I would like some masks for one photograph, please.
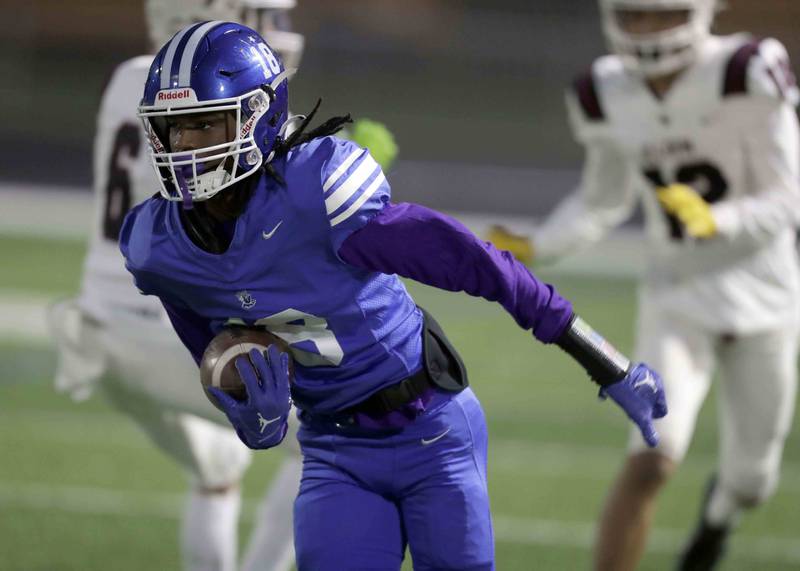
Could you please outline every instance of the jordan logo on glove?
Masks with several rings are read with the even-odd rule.
[[[259,433],[263,433],[266,427],[282,418],[279,416],[275,418],[268,420],[264,418],[260,412],[257,413],[258,418],[257,418],[259,425]]]
[[[634,390],[642,386],[647,386],[651,388],[653,392],[657,392],[657,386],[655,381],[653,377],[648,372],[645,377],[638,381],[633,385]]]

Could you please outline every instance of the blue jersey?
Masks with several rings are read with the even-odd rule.
[[[364,270],[344,263],[337,254],[343,241],[383,209],[390,199],[390,187],[381,169],[365,149],[335,137],[323,137],[295,148],[273,165],[285,181],[285,186],[268,176],[261,176],[243,213],[237,218],[229,250],[219,255],[206,252],[193,243],[182,226],[179,211],[181,204],[154,197],[132,210],[126,218],[119,243],[141,292],[158,296],[167,305],[193,315],[193,333],[207,339],[231,322],[262,326],[290,344],[296,367],[293,395],[299,406],[323,413],[336,411],[360,402],[375,391],[408,377],[421,368],[422,315],[397,276]],[[198,359],[198,349],[187,344]]]

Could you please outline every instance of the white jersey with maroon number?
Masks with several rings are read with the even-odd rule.
[[[794,108],[798,95],[784,47],[775,40],[757,41],[746,35],[709,38],[695,64],[681,74],[663,99],[658,99],[640,78],[628,72],[616,55],[597,59],[589,72],[577,80],[566,98],[577,139],[585,146],[587,154],[581,185],[533,235],[538,259],[555,258],[596,239],[629,216],[638,200],[643,205],[648,248],[648,266],[644,284],[648,299],[715,331],[746,333],[778,327],[797,317],[800,282],[794,232],[800,215],[798,123]],[[655,188],[677,182],[692,186],[711,204],[719,235],[704,241],[686,238],[680,225],[663,211],[656,200]]]
[[[102,98],[97,124],[93,161],[95,217],[84,270],[82,289],[79,302],[82,309],[100,321],[108,321],[111,312],[122,311],[135,313],[152,318],[164,318],[163,310],[157,298],[141,295],[134,285],[118,247],[118,235],[124,216],[131,207],[153,195],[159,187],[148,153],[147,141],[136,113],[153,56],[139,56],[123,63],[115,70]]]

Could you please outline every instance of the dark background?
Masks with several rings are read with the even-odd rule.
[[[324,96],[321,117],[347,112],[384,121],[396,135],[402,158],[390,175],[398,199],[412,199],[442,208],[517,213],[520,199],[536,210],[548,207],[576,181],[582,151],[570,138],[563,106],[563,87],[605,50],[596,4],[593,0],[301,0],[292,14],[296,31],[306,34],[307,47],[300,72],[291,83],[292,107],[296,113],[310,109],[318,96]],[[0,60],[0,183],[25,182],[88,189],[95,112],[107,77],[119,62],[148,51],[141,0],[32,0],[6,8]],[[796,62],[800,59],[800,3],[796,0],[732,0],[717,22],[717,32],[748,30],[756,34],[777,37],[787,45]]]

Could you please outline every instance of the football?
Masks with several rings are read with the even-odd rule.
[[[214,406],[221,408],[216,398],[208,390],[209,386],[219,388],[237,400],[246,400],[247,396],[246,387],[241,379],[235,366],[235,361],[237,357],[248,354],[251,349],[266,350],[269,345],[276,345],[282,352],[289,353],[289,346],[285,341],[261,328],[241,326],[232,326],[224,329],[211,340],[203,354],[200,365],[200,376],[203,389],[207,397]],[[290,375],[293,375],[293,365],[290,357],[289,365]]]

